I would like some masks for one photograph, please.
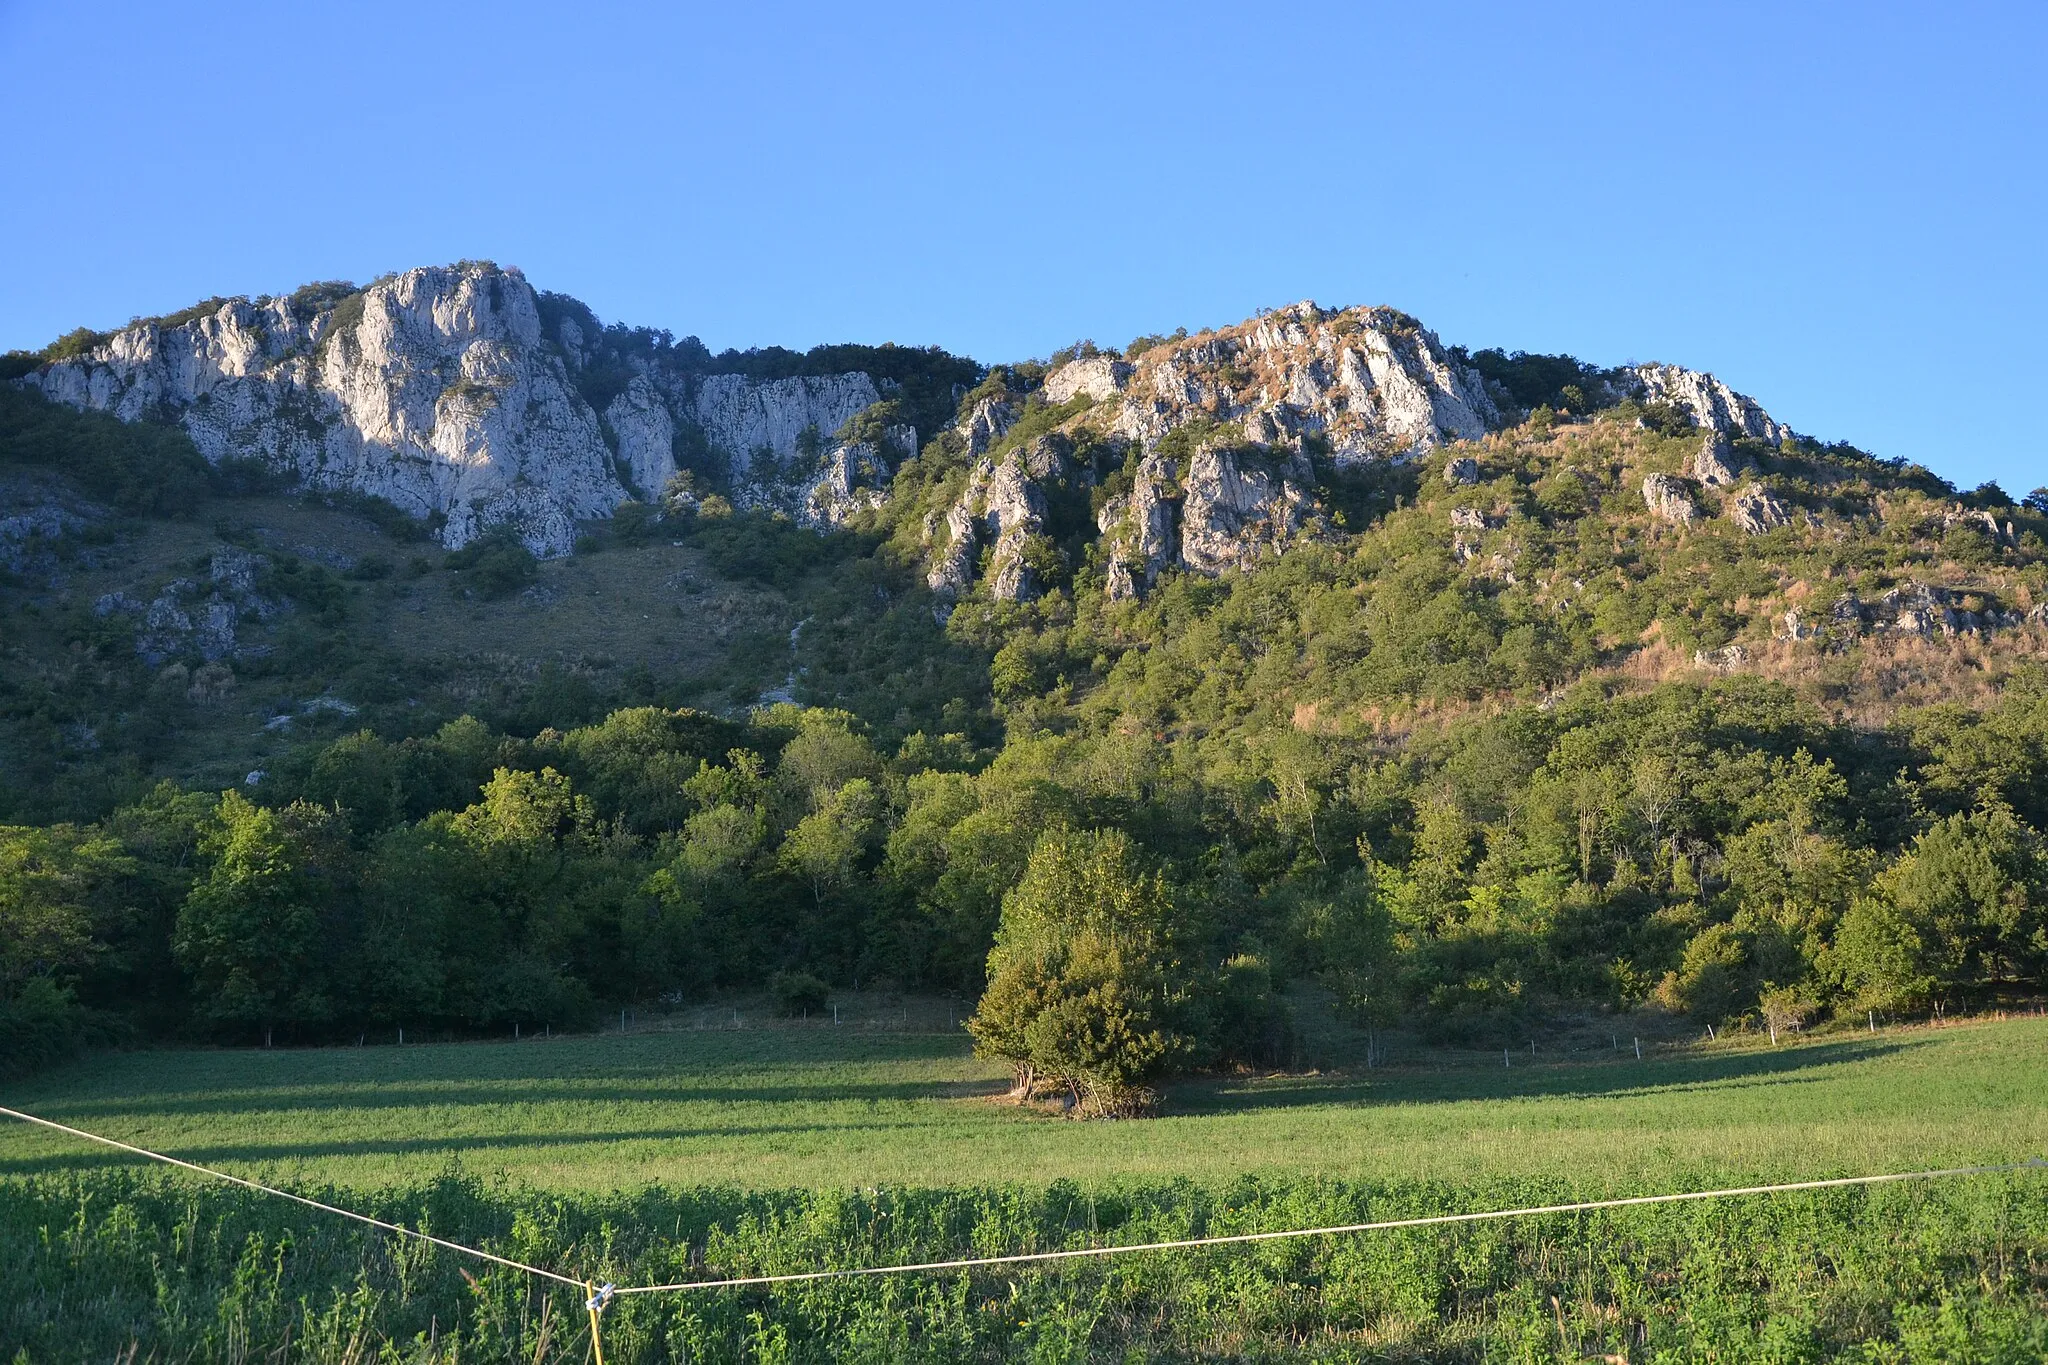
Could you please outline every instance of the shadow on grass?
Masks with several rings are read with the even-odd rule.
[[[1481,1067],[1442,1071],[1402,1068],[1324,1076],[1222,1077],[1193,1079],[1172,1087],[1169,1107],[1176,1114],[1213,1114],[1332,1104],[1379,1105],[1529,1098],[1593,1098],[1678,1089],[1811,1083],[1827,1079],[1818,1073],[1828,1068],[1877,1060],[1927,1046],[1927,1041],[1876,1039],[1809,1044],[1772,1051],[1694,1054],[1637,1061],[1509,1066],[1496,1071]]]
[[[97,1116],[191,1117],[229,1115],[346,1113],[367,1118],[381,1112],[480,1108],[521,1109],[553,1105],[602,1108],[615,1106],[876,1104],[971,1098],[1002,1093],[1004,1082],[909,1080],[897,1082],[821,1081],[817,1083],[709,1086],[678,1081],[625,1085],[594,1080],[586,1085],[563,1084],[558,1078],[504,1087],[494,1078],[467,1086],[425,1088],[403,1085],[360,1087],[296,1085],[280,1092],[256,1088],[186,1094],[165,1090],[94,1100],[53,1099],[32,1111],[49,1119],[79,1123]]]
[[[182,1116],[473,1106],[876,1102],[965,1097],[986,1093],[991,1082],[929,1080],[929,1064],[963,1059],[966,1041],[948,1036],[778,1038],[710,1034],[636,1036],[517,1045],[435,1044],[410,1047],[146,1052],[105,1056],[45,1073],[9,1093],[8,1103],[56,1119],[147,1113]]]
[[[683,1143],[695,1140],[723,1141],[762,1137],[876,1134],[922,1131],[930,1124],[898,1121],[867,1121],[839,1124],[800,1121],[782,1124],[598,1130],[576,1133],[499,1134],[265,1143],[215,1143],[183,1141],[160,1150],[187,1161],[210,1166],[246,1166],[314,1160],[444,1155],[459,1159],[513,1150],[544,1153],[555,1148],[566,1154],[582,1148],[612,1148],[619,1144],[640,1142]],[[153,1167],[156,1163],[110,1149],[96,1148],[16,1158],[0,1158],[0,1178],[118,1167]],[[676,1150],[673,1158],[686,1165],[692,1154]]]

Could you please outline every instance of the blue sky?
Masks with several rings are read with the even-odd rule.
[[[498,259],[616,319],[696,334],[713,347],[851,340],[937,343],[987,361],[1042,354],[1082,336],[1119,345],[1136,333],[1221,323],[1300,298],[1405,307],[1451,342],[1572,353],[1604,364],[1657,358],[1712,370],[1801,430],[1917,461],[1964,485],[1995,477],[2014,493],[2048,482],[2043,343],[2048,4],[1491,5],[696,5],[0,3],[0,348],[37,346],[77,324],[105,327],[217,293],[259,293],[466,257]]]

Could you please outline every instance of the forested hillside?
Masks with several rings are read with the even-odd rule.
[[[859,982],[983,997],[975,1028],[984,1049],[1116,1105],[1177,1068],[1284,1059],[1296,986],[1312,985],[1362,1027],[1497,1044],[1550,1017],[1647,1010],[1784,1030],[1837,1017],[1963,1009],[2036,994],[2048,952],[2048,491],[2019,503],[1840,447],[1701,431],[1673,405],[1627,397],[1569,358],[1477,355],[1500,421],[1407,459],[1335,459],[1302,436],[1296,517],[1243,567],[1142,561],[1114,518],[1227,436],[1215,423],[1119,446],[1089,393],[1047,394],[1044,366],[1004,367],[958,399],[958,419],[837,528],[809,529],[689,479],[584,531],[575,556],[540,562],[513,537],[486,535],[451,553],[385,503],[287,487],[269,470],[203,461],[175,428],[78,412],[0,388],[5,583],[0,592],[0,1054],[21,1063],[96,1040],[320,1041],[387,1026],[474,1031],[585,1024],[604,1011],[770,987],[795,1007]],[[935,527],[996,470],[1058,443],[1025,534],[987,540],[968,572],[937,583]],[[1226,449],[1246,480],[1264,455]]]

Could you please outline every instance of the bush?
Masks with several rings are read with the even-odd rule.
[[[499,525],[446,558],[446,567],[461,572],[466,570],[470,581],[482,595],[488,598],[504,597],[530,584],[537,576],[537,560],[521,542],[512,528]]]
[[[822,1011],[829,1001],[829,988],[824,981],[809,972],[777,972],[770,980],[770,991],[779,1014],[785,1017],[796,1017]]]
[[[28,979],[12,1000],[0,1000],[0,1077],[20,1075],[73,1054],[88,1045],[107,1041],[102,1020],[80,1007],[70,991],[45,977]]]
[[[0,385],[0,461],[45,467],[70,475],[87,494],[135,515],[182,515],[190,513],[207,492],[212,471],[182,429],[146,422],[126,423],[108,414],[79,411],[44,399],[40,394]]]

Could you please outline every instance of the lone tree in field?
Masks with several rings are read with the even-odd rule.
[[[988,963],[988,987],[969,1025],[980,1055],[1004,1059],[1014,1067],[1020,1102],[1044,1079],[1064,1087],[1084,1116],[1129,1116],[1147,1112],[1156,1100],[1149,1084],[1193,1055],[1190,978],[1175,950],[1176,905],[1161,875],[1143,871],[1127,837],[1118,831],[1078,832],[1061,829],[1046,833],[1035,847],[1020,882],[1003,900],[1000,923]]]

